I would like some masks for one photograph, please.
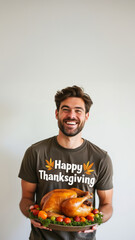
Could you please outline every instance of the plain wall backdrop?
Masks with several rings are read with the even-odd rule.
[[[134,208],[135,196],[134,185],[135,179],[134,175],[135,163],[134,151],[135,135],[135,109],[134,105],[135,97],[135,1],[129,0],[109,0],[48,0],[0,0],[0,118],[0,186],[1,190],[0,205],[0,227],[0,240],[23,240],[28,239],[30,230],[30,222],[21,213],[19,209],[19,203],[21,196],[20,180],[18,174],[21,162],[25,151],[31,144],[54,135],[58,134],[57,122],[55,118],[55,111],[54,96],[57,90],[76,84],[82,87],[91,97],[94,103],[90,112],[90,117],[83,131],[83,137],[89,140],[108,152],[112,159],[114,170],[114,196],[113,200],[114,210],[113,216],[109,221],[98,228],[97,235],[97,240],[117,239],[130,240],[135,240],[134,215]]]

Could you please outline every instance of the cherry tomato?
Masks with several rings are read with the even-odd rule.
[[[63,217],[60,217],[60,216],[56,218],[56,221],[61,222],[63,222]]]
[[[47,217],[47,213],[45,211],[41,210],[40,212],[39,210],[38,217],[39,218],[41,218],[45,220]]]
[[[80,217],[79,216],[75,216],[74,219],[74,221],[79,222],[80,222]]]
[[[39,208],[38,209],[40,208],[38,204],[35,204],[34,207],[35,209]]]
[[[86,220],[86,218],[84,217],[80,217],[80,221],[83,222],[87,221]]]
[[[65,219],[64,217],[64,222],[67,224],[71,223],[71,219],[67,217]]]
[[[55,221],[56,217],[55,216],[51,216],[50,220],[51,218],[51,221]]]
[[[96,214],[100,212],[99,211],[98,209],[93,209],[92,213]]]
[[[91,213],[88,214],[88,216],[90,216],[94,217],[95,215],[95,214],[91,212]]]
[[[94,217],[90,215],[88,215],[87,218],[89,221],[94,221]]]
[[[35,209],[31,210],[31,211],[35,217],[36,216],[37,216],[39,212],[39,210]]]

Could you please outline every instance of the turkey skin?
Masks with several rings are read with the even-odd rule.
[[[43,210],[47,213],[48,217],[54,216],[56,217],[61,216],[65,217],[64,216],[72,217],[79,216],[86,217],[92,210],[92,203],[87,199],[91,199],[93,196],[93,194],[88,192],[88,191],[85,192],[77,188],[72,188],[70,189],[55,189],[49,192],[43,196],[41,200],[41,205],[40,203],[42,210]]]

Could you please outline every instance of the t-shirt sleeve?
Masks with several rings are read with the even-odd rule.
[[[32,147],[29,147],[26,151],[23,158],[20,169],[18,176],[20,178],[26,181],[33,183],[37,183],[38,181],[36,169],[36,154],[34,154],[33,150],[32,152]]]
[[[100,162],[98,172],[98,180],[95,186],[96,189],[101,190],[108,190],[113,188],[113,169],[112,162],[108,154],[106,152],[105,158],[103,158]]]

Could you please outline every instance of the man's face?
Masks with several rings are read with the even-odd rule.
[[[58,126],[62,133],[67,136],[74,136],[81,132],[85,124],[85,122],[88,118],[89,117],[89,113],[86,113],[85,110],[85,106],[84,101],[80,98],[74,97],[70,97],[60,103],[59,113],[56,109],[56,118],[58,121]]]

